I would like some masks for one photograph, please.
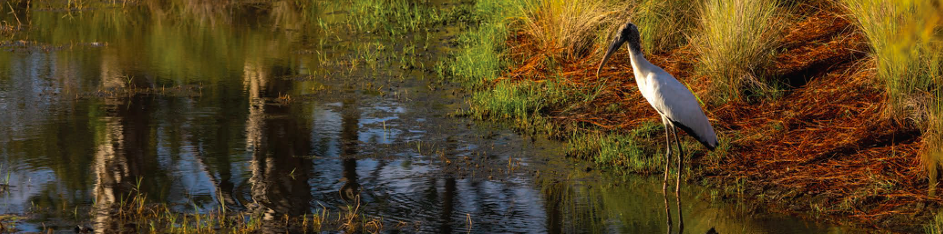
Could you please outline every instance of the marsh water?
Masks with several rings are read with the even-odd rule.
[[[64,1],[60,5],[39,3],[8,5],[16,13],[3,16],[4,24],[23,24],[0,48],[0,180],[0,213],[24,218],[6,222],[21,231],[68,230],[78,224],[106,233],[119,226],[111,210],[133,191],[146,194],[149,202],[166,204],[177,213],[207,212],[219,209],[262,212],[270,223],[285,215],[295,216],[342,209],[356,203],[363,215],[382,218],[387,227],[399,226],[401,230],[438,233],[579,232],[663,233],[666,229],[666,199],[675,207],[675,196],[663,194],[658,176],[617,176],[592,164],[565,158],[563,144],[540,136],[519,135],[504,125],[451,116],[465,107],[466,92],[441,78],[436,71],[455,45],[462,26],[443,23],[418,30],[359,21],[350,1],[325,1],[302,5],[289,0],[239,4],[213,1],[176,1],[94,5],[77,8]],[[680,199],[686,233],[703,233],[712,228],[721,233],[806,233],[841,232],[845,229],[764,212],[740,203],[715,199],[711,190],[688,184]],[[471,3],[415,1],[410,6],[441,10]],[[269,231],[281,232],[278,224]]]

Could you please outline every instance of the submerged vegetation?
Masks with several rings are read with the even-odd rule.
[[[323,206],[311,213],[298,216],[285,215],[276,217],[259,206],[257,210],[243,211],[227,211],[225,207],[208,212],[200,212],[199,208],[194,205],[194,212],[187,214],[176,212],[165,204],[148,202],[146,195],[141,193],[130,193],[127,198],[123,197],[121,202],[114,205],[113,213],[105,214],[111,219],[118,219],[115,223],[130,224],[106,229],[106,230],[121,233],[234,233],[285,232],[308,232],[317,233],[328,230],[341,230],[352,233],[375,233],[394,230],[407,231],[415,229],[416,223],[399,222],[394,226],[384,226],[384,221],[382,217],[374,217],[364,214],[360,207],[360,201],[356,200],[336,210],[331,210]]]
[[[664,128],[661,123],[653,122],[647,122],[627,134],[611,134],[595,132],[577,133],[569,138],[568,147],[568,154],[573,156],[590,158],[600,164],[624,168],[637,172],[655,173],[656,168],[663,167],[665,158],[659,156],[665,154],[664,149],[657,144],[661,138],[657,138],[657,133],[664,132]],[[654,157],[650,155],[659,155]]]

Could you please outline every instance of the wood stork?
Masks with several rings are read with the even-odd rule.
[[[676,193],[680,192],[680,180],[683,151],[676,132],[676,127],[682,129],[712,151],[718,144],[717,138],[713,129],[706,116],[694,96],[687,87],[661,68],[647,61],[642,53],[638,28],[630,22],[621,27],[618,33],[610,46],[597,70],[597,76],[612,54],[620,48],[622,44],[628,42],[629,50],[629,56],[638,88],[642,95],[660,115],[666,130],[667,151],[666,155],[665,176],[663,186],[663,190],[667,191],[668,174],[670,162],[672,135],[676,143],[679,153],[677,157],[678,171]]]

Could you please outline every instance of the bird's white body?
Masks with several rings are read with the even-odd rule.
[[[716,134],[693,93],[684,85],[663,69],[647,61],[641,51],[640,35],[636,26],[630,22],[619,29],[618,33],[604,56],[597,70],[597,76],[612,54],[627,42],[629,46],[630,63],[640,92],[660,115],[666,130],[665,179],[663,189],[667,194],[667,185],[669,170],[671,150],[671,142],[673,137],[678,150],[677,161],[678,174],[675,192],[680,194],[683,152],[675,127],[679,127],[712,151],[718,144]],[[668,224],[668,233],[671,233],[671,217],[666,195],[665,199]],[[683,219],[679,226],[679,233],[683,233]],[[681,211],[680,206],[680,196],[678,196],[679,216]]]
[[[686,87],[670,74],[659,67],[646,60],[640,51],[630,50],[630,60],[638,87],[641,94],[653,107],[658,113],[683,129],[704,145],[712,149],[717,146],[717,137],[712,127],[694,95]]]

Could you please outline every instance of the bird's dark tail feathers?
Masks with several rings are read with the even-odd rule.
[[[706,147],[709,151],[713,151],[717,146],[719,142],[708,142],[701,136],[696,133],[690,128],[678,122],[674,121],[671,122],[676,126],[680,128],[689,135],[696,139],[699,142]]]

